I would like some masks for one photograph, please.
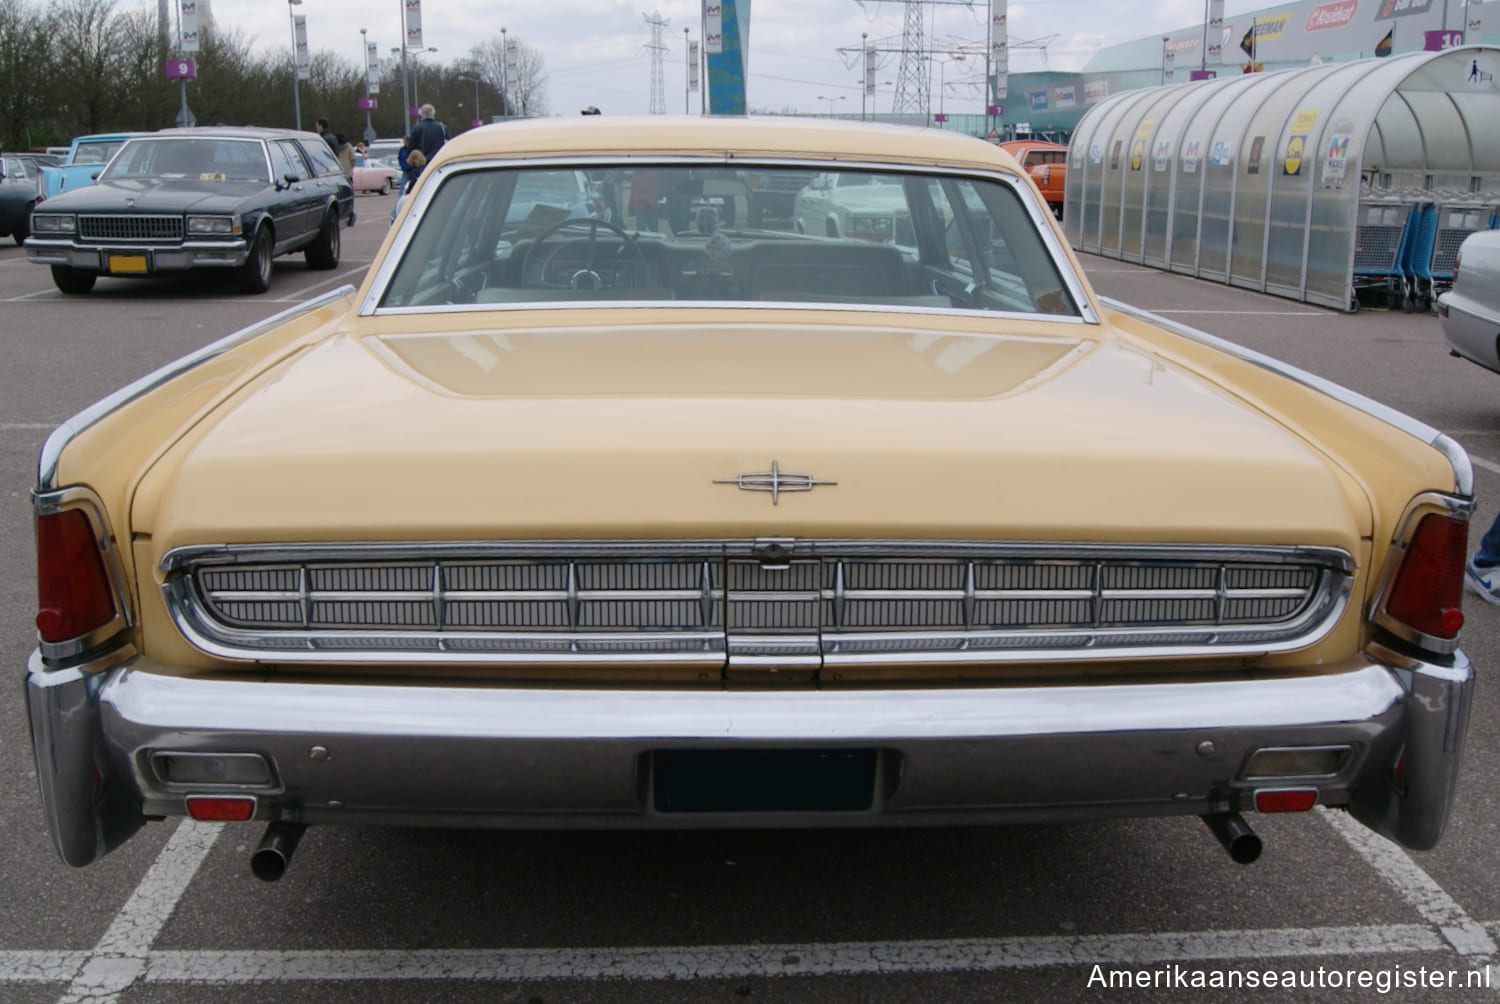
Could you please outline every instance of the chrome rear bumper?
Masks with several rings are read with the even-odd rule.
[[[128,837],[145,816],[183,815],[188,794],[253,794],[256,819],[309,823],[350,822],[485,827],[861,826],[1181,815],[1250,808],[1257,788],[1317,787],[1321,804],[1346,806],[1364,823],[1410,847],[1426,848],[1438,841],[1453,801],[1473,683],[1472,667],[1461,652],[1445,667],[1379,651],[1314,675],[1182,681],[873,690],[640,690],[202,679],[170,675],[127,653],[106,666],[49,670],[33,652],[26,685],[41,792],[58,851],[70,865],[88,864]],[[872,805],[858,811],[664,812],[652,799],[654,763],[665,750],[873,751],[878,763]],[[151,755],[162,751],[260,754],[270,765],[270,780],[260,785],[182,785],[159,778]],[[1346,745],[1350,751],[1335,773],[1313,778],[1248,778],[1245,767],[1257,748]]]

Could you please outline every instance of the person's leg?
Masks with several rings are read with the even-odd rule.
[[[1497,516],[1481,539],[1479,547],[1467,564],[1465,580],[1474,592],[1489,603],[1500,605],[1500,516]]]
[[[1497,516],[1481,539],[1479,547],[1474,556],[1474,564],[1482,568],[1487,568],[1500,565],[1500,515]]]

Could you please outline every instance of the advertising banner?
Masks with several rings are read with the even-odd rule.
[[[723,6],[721,0],[705,0],[703,7],[703,16],[704,48],[707,54],[718,54],[723,52]]]
[[[196,0],[181,0],[179,11],[179,51],[183,53],[191,53],[199,51],[199,26]]]
[[[366,77],[368,94],[374,95],[379,93],[379,50],[378,43],[368,42],[366,46]]]
[[[693,93],[698,93],[700,89],[700,43],[696,41],[690,41],[688,47],[688,92]]]
[[[306,15],[294,15],[293,20],[294,50],[294,58],[297,80],[307,80],[310,76],[310,54],[307,38]]]
[[[990,104],[998,104],[1008,97],[1008,45],[1007,0],[991,0],[990,11],[989,42],[989,66],[991,89]]]
[[[420,0],[404,0],[405,13],[404,18],[405,45],[409,48],[425,48],[422,32],[421,11]]]
[[[863,53],[863,81],[864,93],[866,97],[874,97],[876,93],[877,52],[873,49],[866,48]]]

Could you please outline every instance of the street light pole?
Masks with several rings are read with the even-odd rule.
[[[296,130],[301,130],[300,102],[299,87],[299,69],[297,57],[297,44],[295,15],[292,7],[302,4],[303,0],[288,0],[289,6],[289,19],[292,36],[292,80],[294,101],[295,123]]]
[[[367,144],[374,141],[376,135],[373,127],[369,102],[370,97],[369,80],[369,56],[367,38],[367,29],[363,27],[360,29],[361,39],[361,64],[364,69],[364,88],[366,119],[366,124],[363,137]]]
[[[834,113],[834,102],[846,100],[846,96],[841,95],[832,97],[824,96],[819,95],[817,99],[821,101],[827,101],[829,104],[828,116],[832,117]]]
[[[470,82],[474,84],[474,105],[473,118],[471,125],[476,127],[482,123],[482,119],[480,114],[479,95],[479,89],[480,81],[477,75],[473,78],[460,76],[457,79],[462,82]]]
[[[413,106],[420,107],[420,100],[418,88],[419,70],[419,64],[415,59],[424,51],[434,53],[438,51],[436,47],[429,47],[425,49],[412,49],[413,60],[411,74],[411,98]]]
[[[861,114],[861,121],[866,121],[867,85],[866,77],[868,73],[868,53],[867,32],[861,32],[861,41],[860,72]]]
[[[407,29],[405,0],[398,0],[401,12],[399,21],[400,33],[401,72],[402,86],[403,112],[403,135],[409,135],[411,130],[410,112],[411,106],[408,88],[407,45],[408,33]]]

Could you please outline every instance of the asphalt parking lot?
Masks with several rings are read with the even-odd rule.
[[[156,823],[99,865],[75,872],[58,861],[43,827],[18,680],[33,638],[34,582],[29,497],[37,454],[50,429],[97,398],[189,350],[344,282],[358,283],[386,233],[391,197],[362,196],[336,273],[307,271],[298,256],[278,261],[269,294],[241,297],[229,283],[190,278],[138,282],[104,279],[88,297],[66,297],[8,241],[0,251],[0,649],[16,678],[0,717],[0,1001],[267,1001],[966,1001],[1080,999],[1147,972],[1153,985],[1135,999],[1366,1001],[1380,995],[1402,1000],[1500,1000],[1500,892],[1495,849],[1500,840],[1500,609],[1467,598],[1465,644],[1481,675],[1459,806],[1444,842],[1432,853],[1406,853],[1334,812],[1251,818],[1267,849],[1255,866],[1236,866],[1195,819],[874,832],[564,833],[425,832],[358,827],[309,830],[285,879],[268,885],[250,876],[247,860],[261,827],[183,822]],[[1084,261],[1098,290],[1287,360],[1381,400],[1455,436],[1472,453],[1481,498],[1475,539],[1500,504],[1500,378],[1446,354],[1436,317],[1374,311],[1340,314],[1099,258]],[[1213,980],[1238,980],[1244,989],[1213,989]]]

